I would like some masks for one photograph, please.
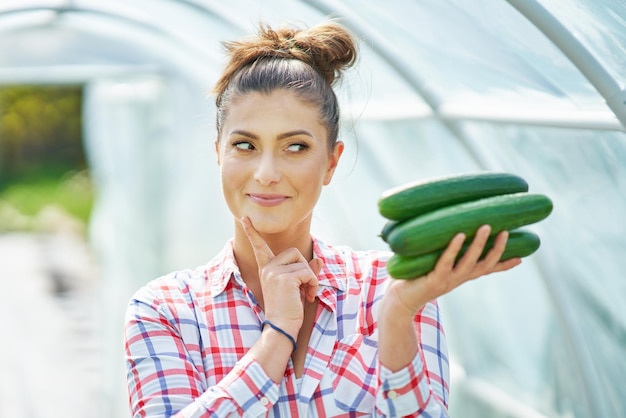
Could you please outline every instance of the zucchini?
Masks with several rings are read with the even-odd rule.
[[[378,201],[378,208],[381,215],[387,219],[400,221],[415,217],[436,209],[459,203],[498,195],[523,192],[528,192],[528,184],[524,179],[513,174],[485,172],[479,173],[461,174],[424,180],[403,185],[383,192]]]
[[[399,221],[395,221],[389,220],[383,226],[379,235],[386,243],[389,234],[394,227],[400,223]]]
[[[394,278],[407,280],[418,278],[433,270],[436,264],[444,250],[442,249],[430,253],[417,256],[404,256],[397,254],[393,254],[389,259],[387,263],[387,272]],[[540,240],[538,235],[528,231],[517,230],[510,232],[505,249],[500,259],[502,261],[517,257],[526,257],[534,253],[540,247]],[[489,250],[492,249],[495,241],[496,236],[491,236],[486,243],[480,259],[484,258]],[[458,261],[465,253],[472,241],[466,241],[455,260]]]
[[[405,221],[393,228],[387,237],[387,242],[393,252],[406,256],[424,254],[444,248],[457,233],[464,233],[467,238],[473,238],[478,228],[486,223],[492,226],[491,234],[494,235],[503,230],[511,230],[540,221],[548,216],[553,208],[552,201],[544,194],[516,193],[490,197],[445,207]]]

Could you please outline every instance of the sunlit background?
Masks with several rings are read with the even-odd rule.
[[[128,417],[122,346],[123,317],[127,300],[138,287],[163,273],[208,262],[230,236],[232,223],[221,196],[213,146],[214,133],[213,106],[209,92],[224,62],[220,42],[252,32],[257,22],[311,24],[336,17],[362,40],[359,66],[348,74],[339,89],[344,117],[342,135],[348,149],[333,183],[325,191],[314,220],[315,233],[331,241],[359,248],[387,248],[377,235],[385,221],[377,214],[377,196],[390,187],[430,176],[482,170],[514,172],[528,180],[531,191],[550,195],[556,207],[550,218],[532,227],[542,238],[542,247],[518,269],[466,285],[441,300],[452,365],[451,416],[466,418],[597,418],[626,416],[626,194],[626,3],[622,0],[394,0],[382,2],[351,0],[1,0],[0,9],[0,418]]]

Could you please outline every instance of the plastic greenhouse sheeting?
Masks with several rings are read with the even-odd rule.
[[[621,258],[626,252],[626,24],[626,5],[623,0],[535,1],[476,0],[363,2],[355,0],[329,1],[250,1],[152,0],[66,1],[4,0],[0,5],[0,83],[85,83],[85,146],[99,197],[91,225],[91,240],[102,261],[103,315],[110,319],[106,329],[108,374],[103,384],[103,416],[124,416],[126,409],[119,327],[128,296],[141,284],[170,270],[202,264],[218,251],[231,233],[228,211],[222,201],[213,146],[213,105],[207,94],[223,63],[220,42],[250,32],[258,21],[316,23],[333,15],[362,38],[360,65],[348,74],[339,90],[345,117],[341,135],[348,148],[333,182],[324,192],[313,222],[317,235],[358,248],[387,248],[377,235],[384,222],[375,205],[381,191],[412,180],[446,174],[481,170],[514,172],[527,179],[532,191],[549,195],[556,206],[548,220],[531,227],[542,237],[542,248],[517,269],[465,285],[441,300],[452,365],[451,417],[626,417],[626,279]]]

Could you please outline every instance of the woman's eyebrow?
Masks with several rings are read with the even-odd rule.
[[[235,135],[239,135],[248,137],[254,139],[258,139],[258,137],[254,134],[250,132],[243,130],[235,130],[230,132],[229,136]]]
[[[278,135],[277,139],[283,139],[294,136],[303,135],[308,136],[312,138],[315,136],[308,131],[306,130],[294,130],[296,131],[291,131],[283,133],[279,135]]]
[[[277,136],[277,139],[280,140],[291,137],[301,135],[310,136],[308,137],[314,138],[313,134],[306,130],[293,130],[295,131],[290,131],[282,133]],[[238,129],[230,132],[230,136],[235,135],[239,135],[251,138],[252,139],[258,139],[258,136],[251,132],[243,130]]]

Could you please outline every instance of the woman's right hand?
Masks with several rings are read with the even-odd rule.
[[[240,220],[253,249],[257,263],[259,277],[263,295],[265,318],[288,333],[296,339],[304,319],[304,299],[312,303],[315,299],[318,287],[317,277],[323,265],[322,259],[313,258],[309,263],[297,248],[291,248],[275,255],[262,237],[252,224],[249,218],[245,217]]]

